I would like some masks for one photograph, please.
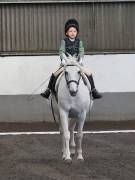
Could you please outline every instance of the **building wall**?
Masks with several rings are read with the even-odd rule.
[[[60,61],[58,56],[16,56],[12,57],[0,57],[0,95],[22,95],[26,94],[29,95],[33,92],[35,94],[39,94],[43,90],[44,90],[48,83],[48,78],[50,77],[51,73],[56,71],[59,66]],[[93,73],[93,74],[97,88],[102,92],[106,92],[110,93],[117,92],[135,92],[135,83],[132,81],[135,76],[135,69],[134,71],[135,63],[135,54],[120,54],[118,55],[94,55],[90,56],[90,55],[85,56],[84,61],[84,65],[90,69]]]
[[[52,72],[56,70],[59,64],[59,56],[18,56],[16,57],[0,57],[0,62],[0,122],[30,122],[49,121],[53,122],[52,114],[51,113],[50,102],[42,98],[39,94],[44,91],[47,85],[47,81]],[[94,121],[98,120],[102,121],[106,120],[107,121],[135,120],[135,86],[134,82],[135,72],[134,68],[135,66],[135,54],[120,54],[118,55],[101,55],[85,56],[84,61],[84,65],[90,69],[93,73],[94,78],[97,89],[103,94],[103,98],[99,100],[95,100],[92,109],[90,117],[88,113],[87,121]],[[55,103],[54,105],[55,109],[57,107]]]
[[[27,1],[18,3],[20,1],[13,2],[7,1],[11,3],[4,3],[0,2],[0,55],[25,54],[41,54],[48,53],[54,54],[58,53],[58,48],[61,40],[64,36],[64,25],[66,20],[70,18],[75,18],[79,21],[80,25],[80,36],[83,41],[85,45],[86,53],[127,53],[125,52],[131,53],[135,52],[135,25],[134,21],[135,13],[135,1],[117,1],[112,2],[92,1],[72,1],[67,2],[63,1],[55,1],[55,3],[45,1],[41,3]]]

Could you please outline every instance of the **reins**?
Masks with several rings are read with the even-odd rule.
[[[55,116],[53,105],[53,99],[52,101],[53,98],[51,96],[51,107],[53,118],[55,123],[57,123]]]

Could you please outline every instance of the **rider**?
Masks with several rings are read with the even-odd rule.
[[[48,87],[45,91],[46,92],[41,93],[41,96],[45,98],[49,98],[50,93],[54,91],[54,86],[57,76],[61,73],[63,69],[62,66],[64,66],[66,62],[65,60],[66,58],[69,54],[73,56],[74,55],[80,56],[79,57],[78,61],[82,66],[82,62],[84,55],[84,49],[82,41],[78,38],[79,29],[79,25],[77,21],[78,20],[73,19],[69,19],[65,24],[65,33],[66,37],[61,42],[60,48],[59,49],[59,53],[61,61],[61,68],[55,73],[53,73],[51,77],[49,82]],[[93,98],[94,99],[98,99],[102,97],[102,95],[96,90],[92,74],[89,70],[86,70],[86,68],[83,68],[86,75],[91,85],[91,91]]]

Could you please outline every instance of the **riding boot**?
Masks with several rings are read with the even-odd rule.
[[[54,84],[55,78],[54,74],[52,74],[50,80],[49,81],[48,88],[44,91],[46,92],[41,93],[40,95],[43,97],[48,99],[50,95],[50,94],[53,90],[53,86]]]
[[[95,85],[94,80],[92,75],[91,75],[87,77],[89,78],[88,79],[91,85],[91,91],[93,99],[97,99],[102,98],[102,95],[99,93],[95,87]]]

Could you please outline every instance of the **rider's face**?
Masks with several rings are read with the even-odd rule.
[[[75,39],[78,33],[75,27],[70,27],[67,32],[66,34],[69,38],[74,39]]]

